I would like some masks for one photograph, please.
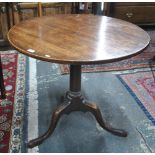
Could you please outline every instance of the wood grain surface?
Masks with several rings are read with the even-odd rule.
[[[121,20],[109,17],[103,16],[99,16],[83,14],[79,15],[77,14],[71,15],[55,15],[47,17],[36,18],[29,20],[24,21],[12,27],[8,33],[8,39],[12,46],[13,46],[20,52],[31,57],[42,60],[52,62],[58,63],[75,64],[92,64],[112,62],[120,60],[131,57],[139,53],[149,44],[150,38],[148,34],[143,30],[139,27],[131,23]]]

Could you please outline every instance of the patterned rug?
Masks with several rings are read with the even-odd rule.
[[[25,57],[22,55],[18,55],[17,51],[11,50],[9,51],[5,51],[0,53],[1,55],[2,63],[3,67],[4,81],[6,92],[7,97],[6,100],[0,100],[0,153],[15,152],[20,152],[21,146],[22,125],[23,113],[24,94],[25,74]]]
[[[146,115],[152,122],[155,126],[155,81],[154,74],[151,73],[153,72],[147,71],[143,72],[139,72],[126,74],[118,75],[117,76],[119,79],[136,101],[137,103]]]
[[[151,42],[149,46],[140,54],[136,56],[129,59],[123,60],[118,62],[105,64],[91,65],[83,65],[82,67],[82,71],[85,72],[92,72],[109,71],[127,70],[131,69],[142,68],[150,67],[150,62],[153,58],[155,55],[155,30],[149,30],[151,31],[147,31],[151,38]],[[65,74],[69,73],[69,66],[67,65],[62,65],[61,63],[60,68],[61,74]],[[155,65],[155,64],[153,65],[154,67]]]
[[[73,116],[63,116],[56,129],[52,135],[40,145],[30,149],[25,144],[25,150],[22,152],[35,153],[65,153],[74,152],[78,153],[87,152],[143,152],[149,152],[148,148],[152,148],[150,152],[155,152],[155,148],[154,143],[155,139],[153,135],[155,134],[155,127],[152,123],[146,116],[130,94],[125,89],[120,81],[116,78],[115,74],[109,73],[101,73],[99,74],[84,74],[83,79],[84,84],[82,90],[85,96],[98,104],[108,121],[114,125],[124,128],[128,131],[129,135],[126,139],[111,135],[101,129],[89,113],[84,114],[79,112],[71,114]],[[25,131],[22,133],[27,135],[22,140],[26,143],[44,133],[47,129],[51,120],[51,113],[58,105],[60,98],[68,88],[68,76],[60,75],[58,65],[48,63],[33,59],[29,59],[29,75],[27,96],[27,112],[25,124]],[[94,93],[96,89],[99,93]],[[115,104],[112,103],[115,99]]]

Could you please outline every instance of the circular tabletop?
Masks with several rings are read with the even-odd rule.
[[[92,64],[112,62],[128,58],[135,55],[139,53],[148,45],[150,41],[150,37],[144,30],[137,26],[131,23],[121,20],[109,17],[103,16],[88,15],[84,14],[83,15],[73,14],[65,14],[63,15],[57,15],[42,17],[35,18],[21,22],[10,29],[8,33],[8,39],[12,46],[16,48],[20,52],[31,57],[42,60],[52,62],[58,63],[75,64]]]

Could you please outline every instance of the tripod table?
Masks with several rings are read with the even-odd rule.
[[[142,52],[144,48],[146,48],[150,41],[150,37],[144,30],[137,26],[131,23],[121,20],[109,17],[103,16],[71,14],[67,14],[63,15],[59,15],[47,16],[24,21],[12,27],[8,33],[8,39],[12,46],[16,48],[20,52],[28,56],[41,60],[55,63],[66,64],[70,64],[70,88],[68,92],[66,92],[65,96],[60,106],[57,107],[53,113],[50,125],[48,130],[41,136],[29,142],[27,146],[31,148],[40,144],[47,138],[52,134],[62,114],[68,114],[74,111],[81,111],[86,112],[88,111],[92,113],[101,127],[111,133],[118,136],[125,137],[127,136],[127,132],[120,129],[116,129],[112,127],[104,120],[100,111],[96,104],[90,102],[85,99],[81,92],[81,65],[88,64],[110,63],[132,57]]]

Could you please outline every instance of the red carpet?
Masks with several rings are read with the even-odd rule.
[[[15,143],[16,143],[17,147],[19,147],[20,140],[19,139],[19,134],[21,134],[19,130],[17,129],[21,127],[21,118],[22,114],[21,112],[22,106],[20,106],[18,105],[18,101],[19,101],[17,97],[22,96],[22,98],[24,97],[22,89],[21,90],[20,95],[17,91],[16,85],[17,81],[17,77],[20,78],[21,78],[23,77],[22,72],[19,73],[20,66],[19,61],[19,55],[14,51],[3,51],[5,52],[1,53],[1,57],[3,66],[3,70],[6,92],[7,97],[6,100],[0,100],[0,152],[3,153],[9,152],[12,144]],[[21,82],[21,87],[23,86]],[[17,149],[15,146],[14,149]],[[22,104],[22,100],[21,98],[21,102]],[[16,109],[18,106],[18,110]],[[24,65],[24,60],[23,63]]]
[[[154,73],[153,75],[151,71],[147,71],[143,72],[130,73],[126,74],[118,75],[117,76],[133,97],[136,101],[137,103],[146,115],[152,122],[155,126],[155,84]]]

